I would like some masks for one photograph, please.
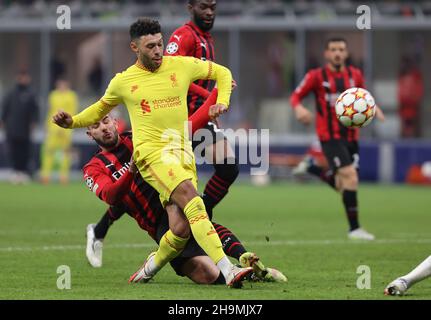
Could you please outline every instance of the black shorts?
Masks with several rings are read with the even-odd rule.
[[[322,150],[326,158],[331,169],[332,169],[335,173],[337,169],[353,164],[358,171],[359,167],[359,147],[358,142],[350,142],[343,140],[330,140],[325,142],[321,141]]]
[[[218,128],[216,124],[212,122],[208,122],[206,126],[201,129],[199,129],[193,138],[192,145],[194,151],[198,145],[202,148],[202,152],[201,152],[200,156],[204,156],[204,149],[208,146],[212,145],[221,140],[226,139],[224,133]]]
[[[175,271],[177,275],[181,276],[185,276],[181,271],[182,267],[187,260],[193,257],[200,256],[206,256],[206,254],[203,250],[197,243],[195,239],[191,236],[184,249],[180,255],[173,259],[170,263],[172,267]],[[163,214],[159,222],[156,232],[156,239],[158,244],[162,237],[169,229],[168,214]]]

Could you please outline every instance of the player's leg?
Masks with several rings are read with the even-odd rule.
[[[103,248],[103,242],[106,236],[109,229],[115,220],[119,219],[126,211],[122,208],[114,206],[110,206],[103,216],[101,218],[97,224],[91,224],[87,225],[87,229],[86,236],[87,239],[86,252],[87,259],[90,265],[97,268],[102,266]]]
[[[135,150],[136,163],[143,178],[159,192],[161,203],[164,205],[171,202],[177,204],[184,213],[190,225],[191,232],[198,243],[204,250],[209,257],[215,262],[226,278],[228,285],[235,285],[240,283],[243,276],[249,274],[252,270],[251,268],[245,269],[236,268],[224,254],[220,240],[211,222],[209,221],[203,200],[197,193],[197,178],[196,169],[192,147],[186,146],[178,152],[174,150],[160,154],[159,151],[151,153],[152,149],[148,146],[138,146]],[[140,157],[141,154],[147,156]]]
[[[330,170],[325,170],[325,169],[313,163],[312,163],[306,168],[307,172],[317,177],[321,180],[327,184],[332,188],[337,191],[337,189],[335,183],[335,175],[333,171],[329,169]]]
[[[41,153],[41,162],[40,179],[42,183],[46,184],[50,182],[50,180],[52,169],[54,162],[54,151],[52,147],[52,143],[50,138],[48,136],[48,138],[42,146]]]
[[[431,276],[431,256],[427,258],[408,274],[398,278],[393,281],[386,287],[384,291],[386,295],[401,295],[405,294],[408,289],[414,284],[427,278]]]
[[[192,233],[197,242],[222,272],[228,285],[233,285],[240,284],[242,278],[251,272],[252,268],[237,268],[232,264],[223,251],[221,242],[212,224],[209,220],[202,198],[198,196],[196,188],[190,179],[181,183],[174,191],[171,195],[171,199],[182,208],[189,222]]]
[[[351,146],[346,142],[339,140],[334,140],[326,142],[322,142],[322,149],[331,168],[335,173],[335,183],[336,189],[340,192],[348,221],[349,225],[349,238],[354,239],[373,240],[374,236],[363,229],[360,226],[358,218],[358,202],[357,198],[358,182],[358,173],[357,168],[359,161],[359,154],[357,144]]]
[[[181,268],[181,273],[186,276],[194,282],[198,284],[226,284],[225,278],[218,268],[214,263],[209,257],[205,255],[206,256],[198,256],[186,259],[184,263]]]
[[[203,194],[203,199],[210,219],[212,219],[212,210],[226,195],[230,187],[239,175],[239,167],[235,157],[235,153],[227,140],[214,123],[210,123],[205,129],[210,130],[213,137],[214,144],[210,145],[205,148],[205,157],[212,160],[212,162],[215,172],[206,184]]]
[[[191,237],[186,246],[179,256],[172,260],[170,263],[178,276],[186,276],[196,283],[201,284],[226,284],[226,281],[223,275],[218,268],[197,243],[193,237]]]
[[[236,259],[242,267],[252,267],[254,272],[254,276],[252,277],[256,280],[259,280],[271,282],[284,282],[288,279],[279,271],[275,269],[271,268],[267,268],[260,260],[256,253],[247,251],[239,239],[231,230],[224,226],[213,222],[214,227],[221,240],[223,248],[225,254]]]
[[[129,282],[147,282],[160,270],[169,262],[179,255],[185,247],[190,237],[190,228],[187,220],[176,204],[170,204],[165,207],[167,213],[163,219],[162,224],[163,232],[162,229],[158,229],[158,237],[159,247],[157,251],[150,254],[142,266],[129,280]],[[168,230],[166,230],[166,225],[168,225]]]
[[[70,143],[65,144],[67,145],[62,146],[61,151],[61,160],[59,170],[60,182],[63,184],[67,184],[69,181],[69,177],[71,162],[71,150]]]

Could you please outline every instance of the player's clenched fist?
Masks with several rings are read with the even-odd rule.
[[[72,121],[72,116],[66,112],[60,110],[52,118],[54,123],[63,128],[70,128],[72,124],[73,120]]]
[[[211,106],[209,110],[209,115],[210,119],[214,119],[216,118],[227,111],[227,106],[226,106],[222,104],[216,104],[212,106]]]

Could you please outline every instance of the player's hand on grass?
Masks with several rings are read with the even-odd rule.
[[[383,122],[385,121],[385,117],[383,112],[381,108],[377,106],[376,107],[376,117],[379,121]]]
[[[54,123],[63,128],[70,128],[73,122],[72,117],[71,115],[64,111],[60,110],[52,118]]]
[[[294,110],[295,110],[295,115],[297,120],[301,122],[302,124],[307,125],[311,123],[313,118],[311,111],[310,111],[303,106],[302,105],[298,105]]]
[[[210,119],[214,119],[221,115],[222,114],[226,112],[227,112],[227,106],[226,106],[222,104],[216,104],[212,106],[211,106],[209,110],[209,115]]]

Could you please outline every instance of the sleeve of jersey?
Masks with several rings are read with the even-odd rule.
[[[314,88],[315,79],[314,78],[314,73],[310,70],[305,76],[301,82],[292,94],[291,93],[290,100],[291,107],[294,108],[299,104],[300,104],[302,99],[310,93]]]
[[[182,30],[176,30],[171,36],[165,50],[165,55],[172,56],[194,56],[194,42],[192,37],[186,32]]]
[[[189,122],[190,120],[192,124],[192,134],[199,129],[203,128],[210,120],[209,113],[209,108],[216,103],[218,92],[217,88],[214,88],[209,96],[197,111],[192,114],[189,118]]]
[[[358,82],[357,86],[361,88],[366,89],[366,86],[364,78],[362,73],[359,69],[358,72]]]
[[[191,73],[192,82],[199,79],[208,80],[208,79],[217,81],[218,94],[217,99],[217,104],[222,104],[228,107],[232,90],[232,75],[229,69],[221,65],[215,63],[211,61],[204,61],[196,58],[192,58],[189,62],[191,66],[189,69]]]
[[[114,109],[122,101],[121,96],[119,93],[119,75],[118,75],[112,79],[103,97],[97,102],[88,107],[76,115],[72,117],[73,122],[71,128],[80,128],[89,126],[99,121],[106,115]]]
[[[121,199],[126,193],[129,190],[133,180],[133,175],[128,171],[123,175],[117,181],[113,182],[109,176],[99,168],[95,165],[91,165],[84,168],[84,180],[88,188],[93,192],[103,201],[110,205],[114,205],[121,201]]]

